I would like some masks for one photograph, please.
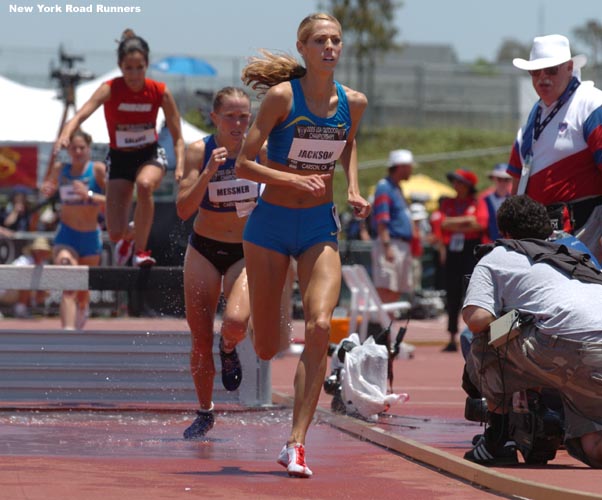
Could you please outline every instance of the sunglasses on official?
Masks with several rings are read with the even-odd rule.
[[[542,71],[543,71],[545,75],[552,76],[557,75],[562,65],[556,65],[558,66],[554,66],[546,68],[535,70],[529,70],[528,72],[531,76],[535,77],[539,76]]]

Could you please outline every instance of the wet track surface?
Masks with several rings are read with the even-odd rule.
[[[257,498],[318,499],[459,499],[506,498],[367,440],[330,423],[324,412],[328,413],[331,397],[323,393],[319,401],[320,410],[308,434],[307,461],[315,474],[310,480],[291,479],[275,460],[289,433],[292,415],[291,409],[276,398],[274,406],[250,410],[240,407],[217,407],[215,426],[203,441],[185,441],[181,434],[194,418],[194,408],[160,405],[132,410],[119,405],[92,409],[50,409],[42,402],[33,409],[16,409],[5,404],[0,413],[0,500],[81,499],[89,500],[198,498],[219,499]],[[459,353],[440,353],[445,339],[442,321],[411,324],[407,340],[418,346],[413,360],[395,360],[394,391],[410,393],[409,403],[395,405],[372,426],[385,433],[420,443],[461,459],[474,434],[482,432],[480,425],[463,420],[465,395],[458,386],[463,362]],[[496,467],[494,471],[525,480],[597,494],[602,491],[602,475],[575,461],[560,449],[555,460],[544,466]],[[290,397],[298,350],[291,351],[273,360],[271,369],[273,394]],[[113,328],[128,328],[128,322],[107,322]],[[164,328],[183,329],[182,323],[165,323]],[[40,328],[39,322],[26,328]],[[566,495],[553,498],[572,498]]]

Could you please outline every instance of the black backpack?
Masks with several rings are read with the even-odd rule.
[[[593,283],[602,285],[602,273],[591,261],[590,255],[571,249],[564,245],[544,240],[532,238],[520,239],[522,240],[506,239],[498,239],[493,244],[481,245],[476,249],[475,253],[479,259],[490,251],[496,246],[503,246],[509,249],[528,256],[533,262],[540,263],[546,263],[560,270],[570,277],[586,283]]]

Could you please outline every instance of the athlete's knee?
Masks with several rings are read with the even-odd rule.
[[[312,332],[319,335],[329,335],[331,327],[330,316],[329,314],[321,313],[314,318],[310,318],[306,323],[308,332]]]
[[[275,357],[279,351],[277,342],[270,342],[260,341],[255,335],[254,342],[254,346],[256,355],[262,360],[268,361]],[[273,338],[277,340],[277,336]]]
[[[225,315],[222,322],[222,335],[230,341],[238,343],[245,337],[248,325],[248,321],[246,317],[238,316]]]
[[[138,197],[143,196],[149,196],[153,193],[156,188],[156,183],[146,178],[142,178],[140,179],[136,179],[136,188]]]

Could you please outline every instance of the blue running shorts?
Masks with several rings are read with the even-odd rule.
[[[259,246],[270,249],[288,256],[298,257],[315,244],[325,242],[331,242],[337,244],[340,227],[340,222],[334,203],[328,203],[308,208],[290,208],[272,204],[259,198],[257,206],[252,211],[246,224],[243,236],[244,240]]]

